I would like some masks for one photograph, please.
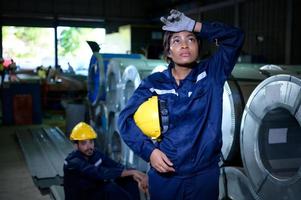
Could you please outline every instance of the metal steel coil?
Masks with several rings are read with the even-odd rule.
[[[240,142],[243,165],[254,189],[261,199],[290,199],[295,200],[300,199],[301,193],[301,137],[301,80],[295,77],[288,75],[277,75],[269,78],[260,83],[252,93],[245,107],[242,118],[241,127],[241,135]]]
[[[231,76],[224,85],[223,102],[222,130],[223,144],[222,148],[223,164],[226,165],[241,165],[240,150],[239,142],[240,134],[241,118],[245,104],[249,97],[251,93],[266,76],[259,71],[260,65],[252,64],[236,64],[233,71]]]
[[[219,199],[243,200],[259,200],[259,198],[253,189],[248,177],[246,175],[243,168],[239,167],[222,167],[221,170],[220,181],[219,179],[220,190]]]
[[[167,64],[163,61],[159,60],[150,60],[142,59],[144,60],[121,59],[112,59],[108,65],[107,80],[107,99],[106,104],[108,105],[109,121],[108,139],[109,143],[108,142],[111,157],[125,163],[127,165],[138,168],[145,171],[148,166],[146,162],[136,155],[135,155],[133,151],[125,145],[119,135],[117,127],[117,120],[119,113],[124,107],[136,88],[138,87],[142,79],[154,72],[160,71],[163,69],[165,69]]]

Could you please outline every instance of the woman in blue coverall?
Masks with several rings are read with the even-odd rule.
[[[162,199],[167,200],[183,199],[208,200],[218,199],[219,190],[218,186],[219,178],[219,168],[218,163],[220,159],[222,140],[221,126],[222,116],[222,108],[223,86],[227,78],[230,74],[236,62],[243,44],[244,36],[240,29],[219,23],[196,22],[178,11],[172,10],[167,18],[162,17],[161,20],[165,25],[161,28],[166,31],[163,42],[165,55],[169,64],[168,69],[162,72],[154,73],[143,80],[130,99],[124,110],[119,115],[119,130],[125,142],[139,155],[151,164],[151,168],[148,173],[149,177],[149,191],[151,199],[158,200]],[[138,107],[154,95],[166,102],[169,115],[168,129],[162,136],[160,141],[155,142],[143,134],[135,123],[133,116]],[[217,44],[218,49],[210,58],[200,61],[200,42],[201,38]]]

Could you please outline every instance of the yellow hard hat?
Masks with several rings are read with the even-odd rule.
[[[152,139],[157,139],[159,138],[161,134],[160,121],[159,111],[158,98],[157,96],[153,96],[140,105],[134,115],[134,120],[136,124],[141,130],[144,134]]]
[[[80,122],[74,127],[70,135],[70,140],[86,140],[93,139],[97,138],[97,134],[96,133],[91,126],[87,124],[84,122]]]

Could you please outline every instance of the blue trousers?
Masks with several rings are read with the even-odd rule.
[[[149,191],[151,200],[218,200],[219,190],[219,174],[220,172],[218,167],[213,168],[215,169],[210,169],[192,176],[186,177],[179,177],[171,175],[165,174],[161,174],[156,172],[152,167],[148,174],[149,176]]]
[[[100,193],[102,193],[102,198],[100,199],[111,200],[139,200],[140,198],[138,186],[136,181],[133,180],[132,177],[127,177],[123,178],[119,178],[114,181],[116,182],[111,182],[104,184],[100,190]]]
[[[79,188],[74,187],[68,188],[70,187],[65,187],[65,199],[68,200],[87,200],[85,199],[92,200],[138,200],[140,199],[140,195],[137,182],[132,179],[134,178],[130,177],[126,177],[124,178],[119,178],[114,181],[110,182],[100,183],[102,184],[96,184],[92,187],[82,190],[79,186]]]

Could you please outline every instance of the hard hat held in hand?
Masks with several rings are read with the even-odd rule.
[[[97,135],[95,131],[94,131],[92,127],[84,122],[80,122],[74,127],[70,135],[70,140],[76,141],[79,140],[86,140],[93,139],[97,138]]]
[[[158,98],[157,96],[153,96],[140,105],[134,115],[134,120],[136,124],[144,134],[152,139],[157,139],[159,138],[161,134],[160,122],[159,111]]]

